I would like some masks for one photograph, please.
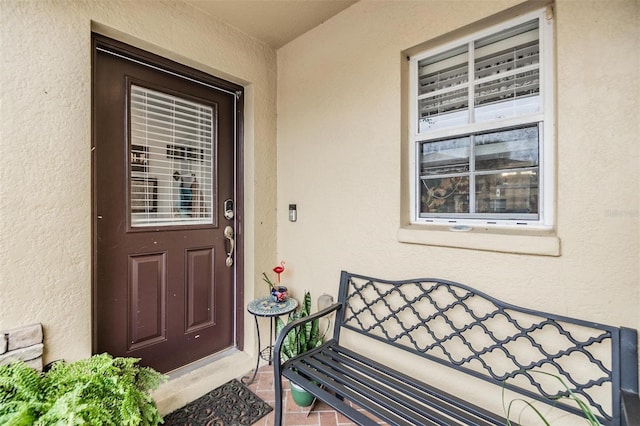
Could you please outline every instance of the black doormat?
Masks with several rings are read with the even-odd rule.
[[[274,409],[262,400],[235,378],[196,400],[164,417],[164,425],[169,426],[228,426],[251,425]]]

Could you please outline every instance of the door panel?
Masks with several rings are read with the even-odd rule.
[[[236,341],[234,322],[236,315],[236,269],[225,264],[228,243],[223,232],[225,226],[238,227],[238,215],[231,219],[224,218],[221,203],[236,194],[237,100],[235,92],[217,89],[145,65],[100,48],[95,50],[93,83],[95,256],[94,299],[94,351],[143,358],[140,363],[167,372],[232,346]],[[101,47],[101,37],[94,39],[95,47]]]
[[[130,275],[129,279],[130,291],[128,313],[129,322],[126,326],[131,336],[128,340],[132,344],[128,347],[129,351],[139,349],[166,340],[166,329],[165,325],[166,311],[166,253],[146,254],[129,256],[129,267]]]
[[[213,269],[213,262],[214,254],[212,249],[200,249],[187,251],[187,299],[187,305],[188,331],[196,331],[201,328],[215,324],[215,305],[214,301],[215,293],[215,286],[213,279],[215,272]]]

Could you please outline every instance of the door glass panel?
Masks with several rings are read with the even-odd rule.
[[[129,146],[130,178],[130,222],[132,227],[189,225],[194,224],[213,224],[212,208],[214,195],[213,191],[215,179],[213,164],[215,141],[215,107],[131,84],[130,93],[130,142]]]

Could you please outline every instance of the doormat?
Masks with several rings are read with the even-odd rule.
[[[243,384],[237,380],[233,379],[196,400],[164,417],[164,426],[230,426],[251,425],[274,409],[253,393]]]

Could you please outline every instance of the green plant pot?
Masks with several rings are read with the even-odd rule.
[[[306,407],[310,406],[313,402],[315,398],[312,394],[296,384],[290,381],[290,388],[292,397],[294,401],[298,406],[302,407]]]

